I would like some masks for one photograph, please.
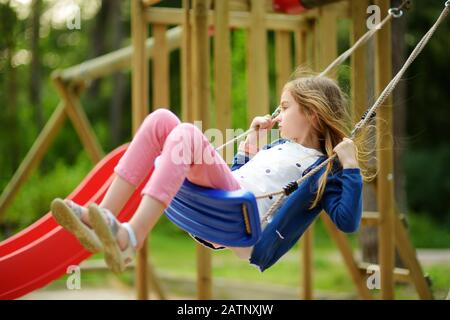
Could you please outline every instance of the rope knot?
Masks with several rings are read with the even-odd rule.
[[[361,120],[364,120],[367,116],[370,110],[371,109],[369,109],[365,111],[361,118]],[[370,120],[374,118],[375,118],[376,114],[375,110],[370,116],[371,117],[367,120]]]
[[[293,192],[298,189],[298,185],[296,181],[293,181],[289,183],[284,187],[283,188],[284,192],[286,196],[290,195]]]

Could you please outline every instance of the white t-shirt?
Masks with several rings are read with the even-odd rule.
[[[256,196],[275,191],[279,191],[290,182],[299,179],[302,175],[303,171],[316,162],[323,153],[315,149],[305,147],[289,140],[282,144],[276,145],[268,149],[261,150],[252,158],[248,162],[238,169],[232,171],[233,176],[237,179],[243,189],[250,191]],[[268,198],[258,199],[257,202],[259,213],[261,219],[276,199],[276,196],[271,199]]]

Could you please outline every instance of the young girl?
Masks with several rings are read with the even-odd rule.
[[[339,160],[338,164],[331,163],[296,191],[303,194],[301,203],[289,204],[290,196],[284,206],[295,207],[296,215],[277,225],[269,223],[263,232],[263,237],[254,247],[242,248],[230,248],[241,258],[248,259],[262,270],[271,265],[293,245],[316,215],[324,209],[341,230],[349,232],[357,229],[361,216],[362,179],[358,165],[356,148],[352,140],[345,138],[349,132],[349,118],[343,94],[334,81],[325,77],[308,76],[295,78],[287,83],[282,92],[279,115],[273,120],[268,116],[254,118],[250,127],[255,129],[240,146],[230,169],[199,129],[189,123],[183,123],[171,112],[165,109],[158,109],[148,115],[114,170],[116,175],[100,206],[92,204],[87,209],[69,200],[55,199],[52,203],[52,212],[58,223],[74,234],[85,247],[92,252],[104,251],[106,263],[114,272],[121,272],[132,259],[134,252],[142,246],[143,242],[175,195],[185,179],[202,186],[226,190],[247,189],[256,195],[279,190],[288,183],[299,178],[313,167],[336,152]],[[153,167],[157,156],[158,160],[151,177],[142,191],[142,199],[136,212],[128,223],[120,223],[115,217],[141,182]],[[260,149],[259,145],[266,133],[278,122],[281,139]],[[261,218],[275,200],[266,198],[256,201]],[[196,238],[196,240],[213,249],[223,249],[223,246]]]

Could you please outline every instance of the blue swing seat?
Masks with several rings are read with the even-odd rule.
[[[252,193],[244,190],[228,191],[203,187],[193,184],[186,179],[178,192],[166,209],[165,214],[171,222],[192,235],[207,241],[232,247],[246,247],[254,245],[259,239],[261,235],[261,227],[259,214],[255,197]]]

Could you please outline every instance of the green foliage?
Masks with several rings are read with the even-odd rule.
[[[450,174],[446,166],[450,161],[450,145],[442,145],[438,147],[434,147],[409,149],[405,159],[406,185],[408,197],[408,202],[411,209],[417,212],[428,212],[427,216],[431,215],[437,220],[441,222],[449,220],[450,214],[450,203],[446,202],[447,197],[450,193]]]
[[[245,128],[248,126],[246,109],[247,99],[247,92],[246,53],[246,33],[242,30],[234,30],[231,37],[233,52],[231,59],[232,71],[232,104],[233,108],[232,119],[232,124],[233,128]]]
[[[422,248],[438,248],[445,249],[450,247],[450,233],[447,231],[450,230],[450,221],[445,221],[437,222],[429,217],[427,213],[410,213],[407,217],[407,223],[411,239],[415,247]]]
[[[8,5],[10,4],[0,3],[0,34],[2,35],[0,38],[0,51],[9,48],[13,48],[15,43],[19,25],[19,21],[16,12]]]
[[[50,204],[53,199],[57,197],[66,198],[80,183],[91,169],[92,164],[85,154],[81,153],[77,159],[75,165],[68,165],[62,161],[58,161],[47,174],[43,175],[38,171],[35,171],[27,181],[15,198],[12,205],[6,212],[4,221],[6,228],[0,234],[0,240],[8,237],[31,224],[35,221],[40,218],[50,210]]]

